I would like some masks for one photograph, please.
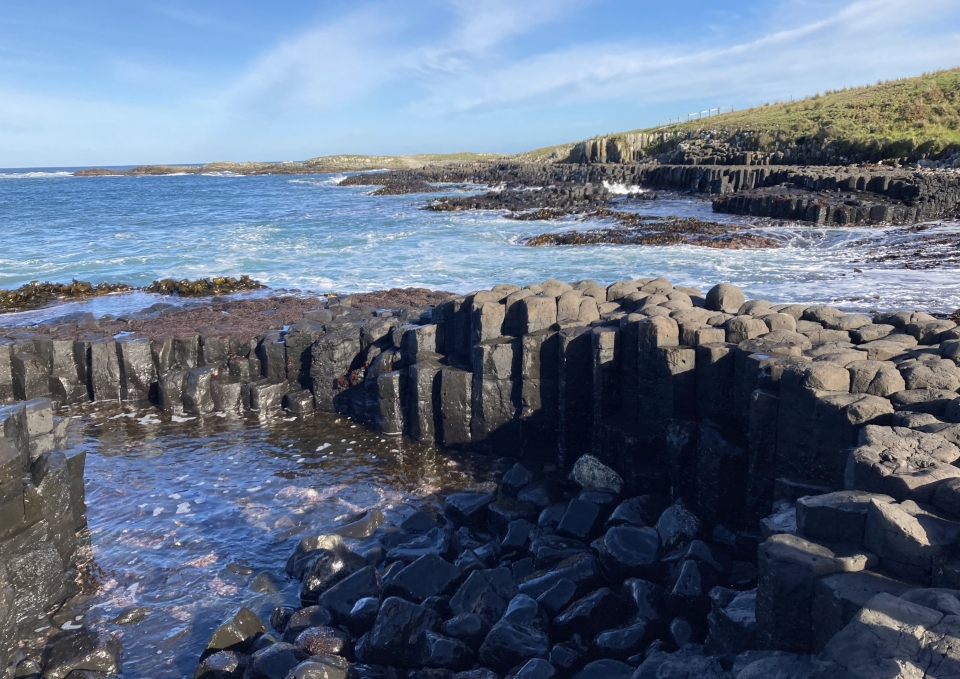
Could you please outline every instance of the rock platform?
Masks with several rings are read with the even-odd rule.
[[[900,225],[943,219],[956,219],[960,214],[960,172],[949,170],[911,170],[878,166],[833,166],[666,164],[649,160],[642,162],[580,164],[552,164],[494,163],[453,165],[367,175],[350,183],[383,184],[426,182],[450,182],[482,184],[499,188],[486,195],[453,197],[434,201],[427,207],[432,210],[499,209],[509,210],[554,209],[580,212],[601,206],[617,195],[610,190],[614,186],[641,186],[656,190],[685,191],[712,197],[714,212],[794,220],[837,226],[893,224]]]
[[[276,610],[268,621],[245,609],[228,616],[211,639],[195,676],[203,678],[393,677],[463,679],[566,677],[949,677],[960,671],[960,366],[960,330],[953,322],[910,310],[854,315],[832,307],[747,300],[737,287],[720,283],[706,292],[650,278],[613,283],[545,281],[523,287],[503,284],[429,305],[385,309],[336,298],[314,299],[282,321],[240,334],[181,322],[174,334],[150,336],[147,322],[118,338],[109,324],[78,334],[17,330],[0,340],[0,393],[12,488],[24,488],[23,510],[55,506],[27,502],[26,489],[58,477],[59,527],[38,538],[24,519],[0,525],[10,535],[0,549],[68,551],[78,522],[67,455],[55,452],[58,405],[92,400],[152,403],[169,412],[201,415],[232,409],[338,412],[393,436],[511,459],[515,463],[497,486],[472,487],[391,527],[374,511],[302,541],[288,562],[286,575],[300,582],[300,607]],[[50,647],[63,670],[42,669],[46,676],[106,677],[120,658],[110,639],[82,630]],[[53,570],[6,590],[5,596],[36,597],[54,582]],[[97,668],[71,664],[89,656],[104,661]],[[57,583],[66,560],[56,560]]]

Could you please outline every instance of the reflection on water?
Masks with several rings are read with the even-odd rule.
[[[284,414],[171,419],[152,410],[113,408],[72,412],[70,447],[87,450],[86,483],[90,544],[83,569],[87,590],[53,621],[69,629],[80,621],[121,633],[125,650],[124,677],[191,677],[199,655],[214,628],[241,602],[267,613],[275,604],[296,599],[297,586],[283,576],[283,565],[301,536],[324,532],[355,512],[377,506],[392,522],[437,492],[495,478],[493,460],[461,457],[454,459],[433,450],[377,435],[349,419],[324,414],[297,420]]]

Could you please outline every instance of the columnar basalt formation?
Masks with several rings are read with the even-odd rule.
[[[0,344],[0,366],[6,366],[6,390],[0,377],[0,403],[21,399],[14,403],[0,406],[0,558],[0,668],[12,661],[22,630],[32,630],[48,611],[77,592],[73,577],[79,532],[86,526],[84,484],[85,452],[66,451],[66,419],[56,416],[51,399],[43,397],[25,398],[36,385],[41,369],[33,357],[22,352],[23,346]]]
[[[428,306],[388,310],[352,304],[351,298],[320,300],[298,320],[243,341],[208,328],[167,337],[89,335],[76,340],[30,339],[23,330],[0,344],[0,393],[8,402],[36,399],[4,408],[28,423],[4,431],[16,444],[17,473],[27,469],[40,497],[62,454],[48,452],[57,435],[50,402],[110,401],[159,404],[165,412],[201,414],[235,409],[337,412],[367,422],[387,435],[517,460],[501,484],[448,497],[443,507],[391,528],[372,515],[301,543],[286,570],[301,583],[302,608],[276,611],[268,624],[244,609],[214,633],[197,677],[387,676],[410,669],[412,677],[599,676],[660,676],[667,668],[698,667],[702,676],[883,676],[891,666],[917,665],[936,677],[957,663],[960,517],[960,327],[922,312],[850,314],[836,308],[747,300],[737,287],[723,284],[704,292],[648,278],[603,285],[590,281],[495,286]],[[48,553],[69,554],[81,504],[71,496],[67,523],[48,529]],[[911,619],[911,644],[900,644],[904,615]],[[49,414],[30,421],[31,407]]]
[[[469,164],[401,171],[350,178],[349,183],[377,185],[397,181],[468,182],[508,188],[485,196],[461,197],[433,202],[431,209],[522,209],[543,208],[583,209],[602,204],[615,196],[606,187],[634,185],[655,189],[685,191],[712,196],[714,210],[718,212],[804,221],[830,225],[908,224],[924,221],[960,217],[960,172],[867,167],[767,165],[663,164],[654,162],[592,164],[588,165],[500,163]],[[509,191],[518,187],[542,187],[543,191]]]

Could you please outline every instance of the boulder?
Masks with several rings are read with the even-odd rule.
[[[428,553],[418,559],[407,566],[394,577],[386,587],[386,595],[391,596],[397,596],[415,603],[422,603],[427,598],[446,593],[452,589],[460,579],[461,573],[459,568],[449,563],[436,554]]]
[[[593,592],[573,603],[554,619],[551,629],[557,639],[567,640],[574,634],[579,634],[581,638],[592,639],[601,631],[624,622],[629,614],[629,607],[626,600],[615,594],[609,589],[604,587]]]
[[[266,627],[253,611],[247,608],[240,608],[236,614],[215,630],[201,658],[203,658],[219,651],[232,651],[240,653],[246,653],[257,639],[267,631]]]
[[[610,579],[618,582],[633,577],[650,577],[656,575],[659,566],[660,544],[660,537],[655,529],[648,527],[638,527],[626,525],[614,527],[608,530],[601,540],[598,554],[601,566]]]
[[[473,665],[474,659],[474,652],[462,641],[441,635],[431,631],[426,631],[420,638],[418,651],[419,655],[419,664],[427,668],[434,668],[454,671],[467,669]]]
[[[307,628],[298,634],[294,642],[295,646],[311,656],[322,655],[346,655],[353,649],[350,635],[341,630],[325,626]]]
[[[120,640],[105,631],[97,631],[84,629],[64,636],[51,642],[44,651],[44,679],[64,679],[73,672],[82,671],[99,672],[108,675],[116,674],[121,671],[123,650]]]
[[[737,313],[745,301],[745,296],[743,292],[739,287],[726,283],[722,283],[715,286],[708,291],[706,298],[706,309],[713,311],[719,311],[733,314]]]
[[[380,574],[374,566],[366,566],[345,578],[322,593],[318,601],[321,606],[327,610],[338,620],[345,620],[352,615],[357,603],[363,600],[372,599],[379,603],[383,589],[383,585]]]
[[[599,490],[619,494],[623,486],[623,479],[613,470],[591,455],[582,455],[574,464],[569,477],[582,488],[592,490]]]
[[[501,620],[493,626],[480,648],[478,654],[479,663],[497,672],[504,673],[534,658],[546,658],[550,647],[543,620],[540,615],[537,603],[528,596],[519,593],[510,603]]]
[[[489,628],[498,621],[507,609],[509,602],[518,594],[517,586],[509,569],[505,568],[473,571],[450,600],[450,610],[455,615],[476,614]]]
[[[425,607],[391,596],[385,600],[381,606],[374,624],[367,638],[364,652],[365,660],[375,664],[393,665],[399,667],[409,667],[418,660],[418,641],[428,631],[436,631],[440,625],[440,618],[435,612]]]
[[[308,653],[289,643],[279,642],[262,649],[253,654],[248,667],[244,675],[244,679],[285,679],[292,670],[309,657]]]

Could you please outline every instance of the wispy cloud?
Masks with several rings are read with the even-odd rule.
[[[890,49],[890,45],[907,45],[919,37],[913,29],[947,13],[958,14],[955,4],[946,0],[928,0],[907,5],[894,0],[867,0],[856,2],[823,17],[789,29],[773,31],[744,43],[708,48],[682,44],[643,49],[628,43],[601,43],[583,44],[529,57],[496,70],[481,69],[455,80],[436,81],[431,95],[416,105],[417,110],[441,113],[464,113],[483,108],[535,103],[599,101],[638,97],[650,102],[708,96],[736,97],[742,95],[780,94],[784,86],[854,76],[858,73],[896,69],[918,70],[960,62],[960,42],[955,35],[942,35],[936,40],[924,40],[923,49]]]

